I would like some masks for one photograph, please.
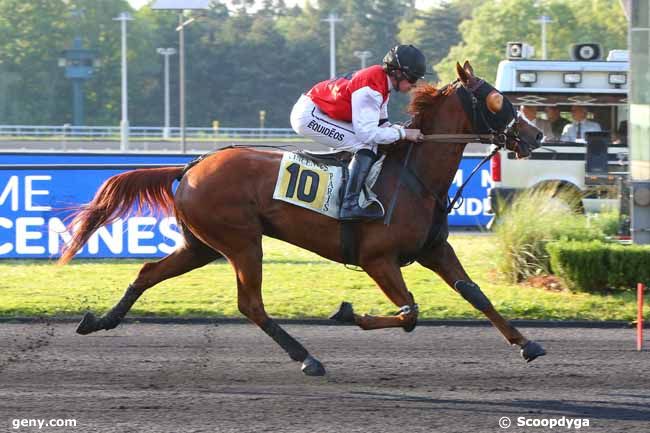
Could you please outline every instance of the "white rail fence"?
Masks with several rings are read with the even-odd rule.
[[[0,125],[0,137],[6,137],[26,138],[33,137],[58,139],[63,137],[78,138],[89,138],[113,140],[120,140],[120,126],[71,126],[67,125],[57,126],[11,125]],[[260,138],[264,139],[285,138],[296,138],[297,136],[291,128],[209,128],[187,127],[186,132],[186,138],[195,139],[236,138]],[[129,128],[129,136],[135,138],[163,139],[163,127],[144,127],[134,126]],[[180,128],[169,128],[171,140],[180,138]]]
[[[120,141],[120,128],[116,126],[67,126],[0,125],[0,152],[123,152]],[[299,137],[291,128],[191,128],[186,128],[186,153],[202,153],[231,145],[259,146],[290,150],[297,148],[322,151],[328,148],[308,139]],[[175,153],[182,152],[180,128],[170,128],[169,138],[164,138],[162,127],[136,127],[129,127],[129,140],[126,152],[171,152]]]

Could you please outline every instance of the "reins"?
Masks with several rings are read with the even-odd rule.
[[[485,134],[474,133],[472,134],[432,134],[424,135],[422,141],[432,143],[460,144],[465,145],[472,142],[491,144],[494,149],[479,162],[457,190],[452,200],[447,199],[448,205],[445,212],[448,214],[455,209],[455,205],[462,196],[463,191],[471,179],[487,161],[491,159],[499,150],[505,147],[508,139],[507,133],[516,121],[517,115],[515,114],[512,119],[502,132],[497,132],[493,126],[486,120],[485,115],[478,107],[478,99],[474,93],[486,82],[480,79],[471,87],[466,89],[471,96],[471,110],[472,128],[476,130],[477,126],[478,115],[485,125],[488,125],[489,133]],[[389,224],[396,196],[394,199],[384,223]],[[403,169],[408,169],[409,156],[411,154],[412,142],[405,160]],[[441,91],[445,91],[449,86],[454,86],[458,83],[458,79],[442,88]],[[435,194],[427,188],[427,192],[437,198]]]
[[[446,209],[447,215],[454,209],[456,204],[461,197],[464,189],[473,177],[485,163],[489,160],[502,148],[503,144],[496,141],[497,137],[493,134],[432,134],[424,136],[424,142],[430,142],[434,143],[439,142],[453,144],[467,144],[470,142],[479,142],[493,145],[491,152],[482,159],[474,168],[470,174],[463,182],[454,195],[453,199],[449,200]],[[397,193],[395,194],[388,209],[384,222],[387,226],[390,222],[395,205]],[[413,144],[411,142],[402,169],[408,169],[408,165]],[[437,198],[436,194],[432,191],[426,188],[427,193]]]
[[[462,196],[462,192],[471,179],[485,163],[489,160],[504,146],[506,138],[505,134],[430,134],[423,137],[423,142],[458,144],[467,144],[470,142],[484,143],[493,145],[493,150],[479,162],[457,190],[453,198],[449,203],[446,209],[447,215],[453,210],[456,203]]]
[[[466,144],[470,142],[478,142],[482,143],[493,144],[497,141],[498,135],[494,134],[431,134],[423,136],[423,142],[441,143],[458,144]]]
[[[497,153],[501,147],[495,146],[492,151],[481,160],[475,167],[467,178],[457,190],[452,200],[450,201],[446,211],[448,214],[453,210],[456,203],[462,196],[462,193],[465,187],[480,168]]]
[[[464,189],[471,179],[488,160],[489,160],[502,148],[503,144],[495,143],[495,138],[494,134],[434,134],[430,135],[425,135],[423,141],[428,142],[441,142],[453,144],[466,144],[470,142],[480,142],[494,145],[491,152],[480,161],[457,190],[452,200],[447,197],[448,206],[444,209],[448,215],[455,208],[456,202],[461,198]],[[401,168],[402,172],[409,171],[417,179],[421,188],[425,190],[428,195],[434,197],[438,203],[440,198],[423,183],[420,181],[418,176],[408,166],[413,147],[415,143],[411,142],[408,149]],[[402,181],[402,176],[400,175],[394,194],[385,215],[384,220],[384,225],[390,225],[393,213],[396,206],[397,199]],[[488,137],[490,141],[483,141],[487,139]]]

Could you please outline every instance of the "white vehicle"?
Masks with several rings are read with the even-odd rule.
[[[607,208],[619,208],[617,182],[625,176],[627,169],[627,127],[628,109],[627,100],[629,63],[627,51],[615,50],[610,53],[606,61],[599,60],[599,46],[592,44],[577,45],[573,47],[574,60],[533,60],[523,57],[531,51],[526,44],[510,43],[508,47],[509,59],[500,62],[497,73],[496,87],[517,106],[535,106],[538,110],[538,119],[545,119],[544,108],[550,106],[558,106],[565,120],[571,121],[571,108],[577,105],[587,108],[588,119],[599,124],[602,132],[585,134],[586,138],[569,140],[567,136],[555,137],[550,133],[545,137],[541,147],[533,152],[529,159],[517,160],[513,152],[502,150],[493,157],[491,164],[493,187],[488,190],[491,212],[497,212],[496,201],[502,199],[508,200],[519,191],[558,181],[563,188],[573,189],[582,193],[582,204],[585,212],[597,212]]]

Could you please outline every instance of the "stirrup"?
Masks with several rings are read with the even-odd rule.
[[[366,208],[363,208],[358,205],[351,209],[342,208],[339,215],[339,220],[342,221],[369,220],[380,219],[384,217],[384,213],[380,211],[375,204],[373,204]]]

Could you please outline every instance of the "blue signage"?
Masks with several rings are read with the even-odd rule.
[[[29,153],[21,152],[0,152],[0,165],[26,165],[85,164],[167,164],[172,165],[183,164],[200,155],[182,154],[159,154],[149,153],[145,154],[129,153],[72,153],[50,152]]]
[[[61,244],[70,239],[70,233],[66,228],[73,207],[90,201],[104,180],[125,170],[122,169],[88,169],[72,168],[37,168],[13,170],[9,169],[0,170],[0,258],[40,258],[57,257]],[[170,254],[182,239],[174,218],[162,216],[133,216],[124,220],[120,219],[97,231],[77,257],[156,257]]]
[[[487,162],[479,170],[465,187],[463,191],[463,200],[456,203],[455,208],[449,215],[449,226],[461,226],[482,227],[488,224],[493,215],[487,213],[488,205],[487,189],[493,186],[489,165]],[[464,157],[455,176],[449,191],[450,200],[453,197],[457,190],[468,177],[482,158],[480,157]]]
[[[186,155],[177,155],[173,158],[142,155],[125,163],[122,155],[113,155],[117,159],[111,160],[107,154],[98,160],[97,154],[85,165],[56,165],[69,163],[71,155],[58,154],[58,160],[51,154],[39,161],[38,156],[30,155],[30,162],[40,161],[43,165],[22,165],[27,162],[14,160],[9,163],[0,156],[0,243],[0,258],[57,258],[62,243],[70,239],[70,232],[66,227],[71,215],[71,209],[91,200],[102,183],[111,176],[142,165],[181,165],[194,157]],[[173,251],[182,240],[175,218],[163,215],[151,216],[144,215],[120,219],[97,231],[76,257],[91,258],[118,258],[162,257]],[[482,168],[464,190],[464,201],[450,214],[449,223],[453,226],[483,226],[490,220],[490,215],[485,214],[486,190],[491,182],[488,168]],[[452,196],[480,159],[469,156],[463,160],[450,190]]]

